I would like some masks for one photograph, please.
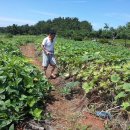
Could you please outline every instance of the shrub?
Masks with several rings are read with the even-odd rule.
[[[83,39],[83,37],[82,36],[74,35],[73,38],[75,41],[82,41]]]
[[[45,101],[45,97],[47,96],[49,89],[50,91],[51,86],[45,78],[42,73],[38,71],[38,69],[30,64],[22,58],[14,56],[7,55],[5,54],[1,54],[0,57],[0,96],[0,129],[6,129],[8,125],[10,125],[13,123],[17,124],[19,120],[23,120],[28,117],[33,117],[38,120],[42,118],[43,110],[43,105]]]
[[[11,34],[7,34],[6,33],[5,38],[13,38],[13,35]]]
[[[111,44],[109,40],[107,39],[99,39],[99,41],[97,42],[104,44],[106,43]]]

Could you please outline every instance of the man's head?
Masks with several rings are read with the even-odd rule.
[[[53,40],[55,38],[56,32],[51,30],[52,31],[49,31],[48,35],[51,40]]]

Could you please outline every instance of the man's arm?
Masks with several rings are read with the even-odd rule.
[[[42,50],[47,54],[49,54],[49,52],[45,47],[46,42],[46,38],[44,38],[41,45]]]
[[[42,50],[47,54],[50,54],[50,52],[45,48],[43,44],[40,46],[42,46]]]

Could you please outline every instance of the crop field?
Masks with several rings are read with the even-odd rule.
[[[71,87],[66,88],[62,91],[66,94],[71,93],[71,89],[75,86],[75,83],[80,83],[81,88],[84,90],[86,98],[92,99],[95,104],[97,99],[106,103],[105,109],[109,109],[118,106],[124,111],[128,113],[130,112],[130,49],[122,46],[116,46],[90,41],[79,41],[69,40],[62,38],[57,38],[57,42],[55,48],[55,53],[58,65],[59,76],[63,77],[66,79],[72,78],[73,80]],[[20,51],[20,46],[25,45],[29,43],[34,43],[36,47],[37,52],[41,53],[41,43],[44,36],[14,36],[12,37],[0,36],[0,99],[0,129],[10,129],[11,125],[19,122],[27,118],[27,117],[31,117],[37,120],[41,119],[46,118],[46,116],[42,117],[44,114],[43,109],[43,105],[46,101],[46,97],[47,97],[52,86],[42,72],[38,70],[38,68],[28,62],[30,61],[22,55]],[[40,61],[42,56],[39,56]],[[96,99],[92,98],[96,96]]]
[[[23,38],[8,38],[10,39],[1,38],[0,45],[0,74],[0,129],[9,129],[10,125],[14,123],[17,123],[26,118],[30,116],[31,116],[38,120],[41,119],[42,107],[44,106],[40,105],[40,104],[44,102],[44,98],[46,97],[51,86],[41,72],[34,66],[30,64],[28,60],[23,57],[20,51],[20,45],[27,42],[28,42],[25,37],[24,41]]]

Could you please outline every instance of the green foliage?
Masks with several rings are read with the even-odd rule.
[[[129,88],[130,76],[130,51],[120,46],[119,47],[110,45],[105,45],[89,41],[75,41],[71,40],[59,39],[58,43],[56,46],[56,54],[59,66],[59,68],[60,72],[65,73],[69,75],[69,77],[73,76],[76,78],[75,80],[83,82],[82,87],[85,91],[87,93],[88,93],[94,89],[97,89],[99,93],[105,95],[109,93],[113,93],[115,99],[114,99],[117,104],[118,105],[122,105],[124,101],[125,102],[129,102],[130,100],[130,92]],[[66,93],[69,91],[66,87],[65,89]],[[130,111],[129,107],[126,109]]]
[[[83,39],[83,37],[81,36],[76,35],[72,37],[74,38],[73,39],[76,41],[82,41]]]
[[[5,55],[4,59],[6,59],[1,61],[4,63],[6,63],[6,65],[1,64],[1,68],[0,73],[1,71],[0,80],[1,84],[0,91],[1,96],[0,99],[1,105],[0,109],[2,113],[1,117],[1,121],[4,122],[7,120],[14,121],[20,120],[24,119],[24,116],[28,116],[30,112],[36,119],[40,119],[41,117],[42,110],[38,109],[43,107],[39,104],[42,102],[44,102],[44,98],[47,94],[51,86],[50,86],[45,78],[42,73],[41,73],[34,67],[27,63],[24,59],[15,57],[6,57]]]
[[[87,93],[91,90],[93,89],[93,84],[84,83],[82,87],[85,91]]]
[[[86,35],[86,34],[91,32],[92,30],[92,24],[87,21],[79,21],[79,19],[77,18],[65,17],[67,18],[58,17],[60,18],[54,18],[53,20],[41,21],[38,22],[34,25],[29,26],[28,24],[20,26],[13,24],[12,26],[4,27],[0,27],[0,33],[9,33],[15,35],[19,34],[20,35],[29,35],[27,34],[33,35],[48,34],[49,30],[52,29],[56,30],[59,36],[64,36],[62,37],[70,38],[74,39],[75,37],[75,40],[79,40],[83,39]],[[78,35],[81,34],[81,31],[83,35],[81,36]]]
[[[125,92],[130,92],[130,83],[124,83],[123,86],[123,90],[127,91]]]
[[[104,44],[106,43],[111,44],[109,40],[107,39],[99,39],[98,42]]]
[[[50,29],[53,29],[57,31],[59,37],[60,36],[61,36],[65,38],[73,39],[77,41],[81,41],[87,37],[88,38],[93,38],[100,39],[99,42],[101,43],[105,43],[112,44],[107,39],[112,40],[113,43],[115,40],[116,39],[123,39],[125,43],[125,47],[127,45],[126,40],[129,39],[130,39],[130,22],[123,26],[119,26],[118,28],[109,27],[109,26],[106,22],[103,28],[98,30],[93,30],[93,28],[90,22],[86,21],[81,21],[77,18],[65,17],[67,18],[58,17],[60,18],[54,18],[53,20],[49,20],[45,21],[43,20],[38,22],[34,25],[29,26],[28,24],[20,26],[13,24],[12,26],[4,27],[0,27],[0,34],[5,34],[7,33],[7,38],[11,38],[12,36],[10,35],[34,35],[47,34]],[[10,36],[8,36],[9,33]]]
[[[0,50],[1,50],[0,59],[0,129],[5,129],[6,126],[11,124],[12,123],[16,123],[20,120],[23,120],[28,117],[32,117],[36,119],[37,120],[41,120],[39,119],[44,118],[44,113],[42,109],[43,105],[45,101],[45,97],[47,96],[51,86],[41,72],[35,67],[28,63],[28,61],[23,58],[18,49],[16,54],[16,48],[17,42],[12,43],[8,41],[8,44],[2,44]]]
[[[66,95],[70,94],[72,89],[80,84],[79,83],[78,81],[76,82],[70,82],[66,83],[65,87],[61,89],[61,94],[62,92],[65,96]]]
[[[118,94],[115,98],[115,100],[120,99],[126,97],[126,96],[125,92],[122,92],[118,93]]]
[[[13,38],[13,35],[9,33],[10,34],[7,34],[3,37],[8,38]]]
[[[118,74],[115,74],[111,75],[111,81],[115,83],[116,83],[120,80],[120,76]]]
[[[125,110],[129,110],[130,108],[130,103],[128,102],[124,102],[123,101],[122,106]]]
[[[67,78],[73,76],[76,81],[82,82],[82,86],[86,93],[90,92],[94,89],[98,90],[99,93],[105,95],[109,92],[110,93],[114,93],[114,99],[116,104],[122,106],[126,110],[130,111],[129,103],[130,101],[130,51],[120,46],[119,47],[105,44],[102,44],[90,41],[78,41],[70,40],[59,38],[56,45],[55,52],[56,56],[60,73],[65,73]],[[42,40],[42,36],[14,36],[10,41],[1,39],[0,43],[1,49],[0,47],[1,52],[0,57],[1,58],[0,63],[1,66],[0,71],[0,85],[1,83],[0,92],[0,107],[1,111],[0,116],[1,121],[1,126],[6,126],[12,122],[19,120],[24,120],[25,116],[30,115],[34,117],[35,119],[40,120],[42,117],[43,112],[41,108],[41,104],[45,101],[45,97],[48,93],[50,86],[47,81],[37,69],[26,61],[22,57],[19,51],[18,46],[29,41],[35,41],[37,47],[40,51],[40,44]],[[72,89],[76,86],[75,82],[66,83],[66,87],[61,90],[63,94],[70,94]]]

